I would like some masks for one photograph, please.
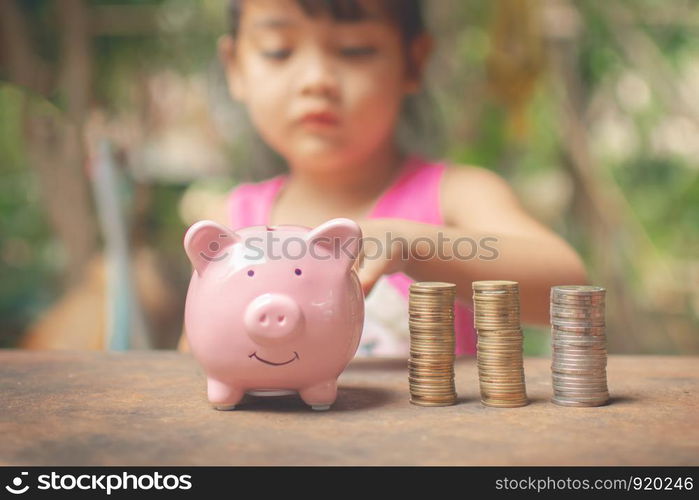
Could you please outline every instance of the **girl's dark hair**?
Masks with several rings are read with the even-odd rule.
[[[406,45],[425,31],[425,27],[422,13],[421,0],[381,0],[380,4],[387,17],[394,22],[401,32]],[[349,22],[362,20],[367,14],[363,8],[360,0],[295,0],[307,15],[314,16],[321,14],[327,14],[337,21]],[[234,38],[238,35],[241,7],[244,0],[230,0],[229,6],[231,33]]]

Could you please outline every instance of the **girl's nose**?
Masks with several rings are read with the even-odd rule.
[[[339,86],[334,66],[328,55],[315,52],[310,52],[305,54],[302,63],[302,68],[300,81],[300,90],[303,95],[319,95],[330,98],[337,98]]]

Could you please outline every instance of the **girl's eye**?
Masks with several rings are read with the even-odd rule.
[[[302,270],[300,268],[296,268],[295,271],[294,271],[297,276],[302,274]]]
[[[348,57],[358,57],[371,55],[377,52],[377,48],[370,46],[358,46],[354,47],[344,47],[340,49],[341,55]]]
[[[254,276],[254,271],[252,270],[248,270],[247,273],[247,275],[251,277]]]
[[[263,56],[269,59],[276,60],[283,60],[287,58],[291,55],[291,49],[278,49],[280,50],[262,51]]]

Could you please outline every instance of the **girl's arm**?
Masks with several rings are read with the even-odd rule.
[[[416,281],[445,281],[457,284],[457,296],[468,303],[472,303],[471,282],[481,280],[514,280],[520,283],[521,317],[524,323],[547,324],[549,320],[549,295],[551,286],[565,284],[587,284],[587,275],[581,259],[568,243],[527,214],[508,185],[501,177],[484,169],[469,167],[452,167],[445,172],[441,196],[445,227],[400,219],[381,219],[369,225],[380,224],[383,229],[371,228],[370,233],[376,234],[386,229],[394,239],[403,237],[414,249],[397,265],[395,252],[390,264],[370,263],[360,275],[364,282],[375,282],[377,272],[382,265],[391,272],[399,268]]]

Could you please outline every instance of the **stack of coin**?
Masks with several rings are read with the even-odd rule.
[[[477,360],[482,404],[494,407],[518,407],[528,404],[524,377],[523,356],[523,336],[520,324],[519,286],[517,282],[509,281],[479,281],[472,284],[473,292],[475,327],[477,332]]]
[[[409,306],[410,352],[409,371],[410,403],[422,406],[444,406],[456,404],[456,395],[454,380],[454,353],[455,349],[454,316],[455,285],[451,283],[435,282],[415,282],[410,285]]]
[[[605,289],[597,286],[556,286],[551,288],[551,300],[550,307],[552,330],[552,359],[553,403],[564,406],[601,406],[609,401],[606,373],[607,356],[605,326]]]

